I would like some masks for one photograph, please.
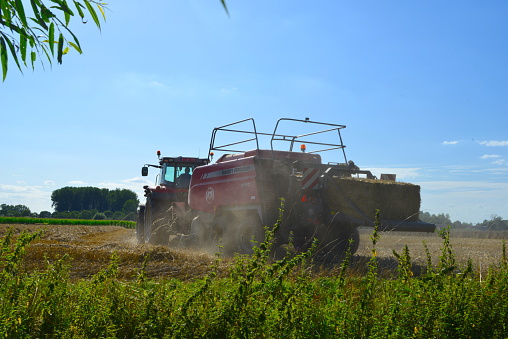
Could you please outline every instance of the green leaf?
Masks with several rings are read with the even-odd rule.
[[[69,47],[67,47],[63,50],[62,54],[65,55],[69,52],[70,48],[69,50]]]
[[[41,7],[41,12],[42,18],[44,22],[50,22],[50,19],[54,17],[56,17],[55,16],[52,11],[43,5]]]
[[[70,8],[65,0],[61,0],[63,1],[59,1],[57,2],[61,5],[59,6],[54,6],[60,9],[62,11],[70,15],[70,16],[74,16],[74,14]]]
[[[25,64],[26,66],[26,61],[27,43],[27,38],[25,34],[20,34],[20,39],[19,37],[20,45],[20,50],[21,58]]]
[[[2,14],[0,17],[6,22],[4,23],[10,24],[12,19],[12,15],[10,5],[8,1],[4,0],[0,0],[0,13]]]
[[[36,0],[31,0],[31,3],[35,18],[36,19],[30,18],[34,21],[39,25],[45,30],[49,29],[48,28],[48,27],[43,19],[41,15],[41,10],[40,12],[41,5],[40,1]]]
[[[82,4],[76,1],[74,1],[74,3],[79,15],[82,19],[84,18],[84,14],[83,9],[82,11],[83,6]]]
[[[101,29],[100,24],[100,22],[96,12],[90,3],[90,2],[85,0],[85,4],[90,14],[96,25],[99,29],[99,30]]]
[[[18,59],[17,52],[17,51],[14,45],[8,37],[6,37],[5,41],[6,41],[8,45],[11,52],[11,54],[18,67],[21,72],[22,70]]]
[[[222,6],[223,4],[224,9],[229,17],[229,13],[225,0],[221,0]]]
[[[71,15],[69,13],[65,12],[64,14],[65,20],[65,24],[67,27],[70,21]]]
[[[32,51],[31,54],[31,61],[32,69],[34,69],[34,64],[36,60],[36,52]]]
[[[25,13],[23,4],[21,0],[17,0],[15,1],[17,14],[24,26],[28,26],[27,19]]]
[[[69,45],[70,45],[77,51],[81,54],[82,54],[82,52],[79,46],[75,44],[72,42],[68,41]]]
[[[97,4],[97,6],[99,9],[101,13],[104,20],[106,20],[106,18],[103,6],[101,4]]]
[[[52,55],[54,55],[54,23],[52,22],[49,27],[49,31],[48,35],[49,45]]]
[[[7,51],[4,39],[3,37],[0,37],[0,59],[2,66],[3,81],[5,81],[8,69],[8,58]]]
[[[71,35],[72,35],[76,45],[79,49],[80,50],[78,50],[80,54],[82,53],[81,50],[80,44],[78,39],[72,31],[68,30]]]
[[[59,37],[58,46],[58,51],[57,60],[59,64],[62,64],[63,46],[64,42],[64,38],[62,34],[60,33]]]

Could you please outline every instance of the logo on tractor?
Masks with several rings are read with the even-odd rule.
[[[209,204],[214,200],[214,189],[211,187],[209,187],[206,192],[205,197],[206,202]]]

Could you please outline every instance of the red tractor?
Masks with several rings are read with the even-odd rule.
[[[147,176],[149,167],[159,168],[160,171],[156,178],[156,182],[155,186],[144,186],[146,201],[145,205],[139,205],[136,232],[138,243],[168,244],[170,237],[175,234],[188,233],[191,221],[195,216],[195,212],[189,209],[188,198],[189,185],[193,170],[198,166],[208,164],[208,159],[202,159],[191,157],[161,157],[160,151],[158,151],[159,165],[145,165],[142,169],[142,176]]]

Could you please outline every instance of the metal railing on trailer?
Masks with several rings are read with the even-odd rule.
[[[244,149],[236,149],[231,147],[255,141],[256,149],[259,149],[259,140],[258,136],[265,136],[270,137],[270,149],[274,152],[274,141],[290,142],[288,151],[292,152],[295,144],[296,143],[322,146],[326,148],[313,151],[308,153],[316,153],[339,149],[341,149],[344,156],[345,163],[348,162],[345,152],[345,148],[340,131],[346,127],[345,125],[318,122],[312,121],[307,118],[305,120],[286,118],[282,118],[277,121],[273,133],[268,133],[258,132],[253,117],[242,120],[218,127],[213,129],[209,150],[209,160],[214,151],[239,153],[247,151]],[[298,135],[290,135],[277,133],[281,123],[286,121],[299,122],[306,124],[310,124],[328,126],[329,128],[309,133]],[[222,145],[216,145],[216,137],[218,132],[242,133],[243,134],[253,135],[253,137]],[[336,130],[340,143],[328,143],[306,139],[302,139],[334,131]],[[252,122],[252,130],[233,129],[232,126],[238,125],[249,121]]]

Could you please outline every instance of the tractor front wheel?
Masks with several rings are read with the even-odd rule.
[[[169,236],[166,225],[164,223],[164,219],[161,210],[164,212],[157,202],[148,197],[146,203],[145,209],[144,228],[144,232],[145,242],[152,244],[161,245],[167,245],[169,241]]]
[[[144,224],[145,220],[145,206],[141,205],[138,212],[136,226],[136,237],[138,244],[143,244],[145,243],[145,239],[144,234],[145,228]]]

